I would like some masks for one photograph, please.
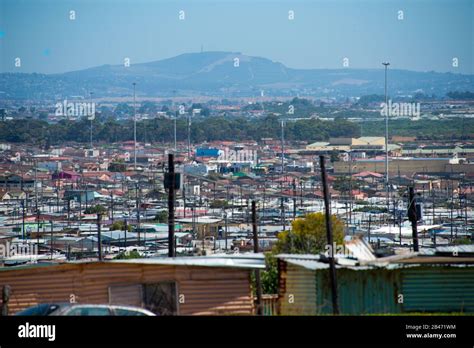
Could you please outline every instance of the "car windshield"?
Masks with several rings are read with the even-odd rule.
[[[26,309],[15,314],[15,315],[22,316],[45,316],[49,314],[59,308],[59,306],[54,304],[39,304],[39,305],[32,307]]]
[[[66,315],[71,316],[110,316],[111,314],[109,308],[105,307],[76,307],[69,310],[66,314]]]
[[[116,315],[119,316],[146,316],[147,314],[141,311],[134,310],[130,309],[120,308],[115,308],[114,310]]]

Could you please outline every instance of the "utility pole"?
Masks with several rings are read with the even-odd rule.
[[[258,253],[259,251],[258,235],[257,228],[257,223],[256,206],[256,202],[253,200],[251,204],[252,214],[252,221],[253,237],[254,249],[254,253]]]
[[[213,200],[215,203],[216,199],[216,182],[213,182]]]
[[[95,117],[95,115],[89,115],[90,123],[90,148],[92,151],[93,147],[93,140],[92,142],[93,134],[93,121]],[[90,92],[90,108],[92,108],[92,98],[93,92]]]
[[[284,120],[282,120],[281,123],[281,172],[283,178],[284,172]]]
[[[228,228],[227,219],[228,217],[227,212],[225,207],[224,210],[225,226],[225,250],[227,251],[228,246],[227,237]]]
[[[252,221],[253,237],[254,253],[259,253],[259,249],[258,234],[257,225],[256,202],[253,200],[251,204],[252,214]],[[261,302],[262,294],[262,288],[260,274],[260,269],[255,269],[256,288],[257,298],[256,303],[257,315],[263,315]]]
[[[388,155],[389,151],[388,150],[388,116],[389,112],[388,107],[387,82],[387,72],[388,66],[391,64],[388,62],[383,62],[382,64],[384,65],[385,69],[385,89],[384,87],[385,95],[385,105],[386,109],[385,122],[385,179],[386,193],[386,197],[387,213],[390,211],[389,206],[389,174]]]
[[[50,232],[50,245],[51,261],[53,258],[53,220],[50,220],[51,227]]]
[[[110,193],[111,203],[111,222],[114,223],[114,205],[113,192]]]
[[[174,155],[169,153],[168,158],[168,211],[168,257],[175,257],[175,222],[174,210],[175,200],[175,180]]]
[[[183,217],[186,218],[186,208],[187,210],[186,201],[186,191],[185,186],[186,188],[185,182],[186,176],[184,174],[184,170],[182,174],[183,176],[183,181],[182,179],[183,185],[183,187],[181,189],[183,201]]]
[[[141,234],[140,227],[140,210],[139,193],[139,188],[138,181],[135,185],[136,199],[136,211],[137,223],[138,241],[138,245],[140,245],[141,238],[140,237],[140,232]]]
[[[281,182],[281,193],[280,191],[281,197],[280,207],[281,211],[281,222],[283,226],[283,231],[287,230],[286,229],[286,228],[285,209],[283,193],[283,185]]]
[[[283,180],[284,179],[285,171],[285,121],[281,119],[281,179]],[[283,195],[283,181],[281,183],[281,196],[281,217],[283,225],[283,231],[285,231],[285,205]]]
[[[68,196],[67,201],[67,215],[68,227],[70,224],[70,199]]]
[[[127,246],[127,240],[128,224],[127,219],[125,219],[124,222],[124,246],[125,250]]]
[[[371,230],[371,216],[369,212],[368,228],[368,242],[370,245],[371,241],[371,234],[370,236]]]
[[[296,201],[297,203],[296,196],[296,179],[293,179],[293,184],[292,182],[293,188],[293,219],[296,219]]]
[[[35,193],[35,209],[38,210],[38,198],[37,175],[37,162],[35,158],[34,163],[35,168],[34,175]]]
[[[39,223],[40,215],[40,211],[39,208],[36,212],[37,216],[36,221],[37,219],[37,239],[38,249],[39,247],[39,237],[40,239],[39,234],[40,230]]]
[[[416,252],[420,251],[419,250],[418,242],[417,227],[417,218],[416,203],[414,191],[413,187],[409,187],[409,194],[408,215],[409,219],[411,222],[412,228],[413,246],[413,250]]]
[[[353,202],[352,175],[352,152],[349,152],[349,209],[349,224],[352,224],[352,212]]]
[[[177,114],[175,114],[174,121],[174,151],[177,152]]]
[[[398,215],[399,219],[399,244],[401,248],[402,244],[402,224],[401,226],[402,221],[402,217],[399,211]]]
[[[134,170],[136,170],[137,162],[137,128],[136,121],[137,123],[136,114],[136,84],[137,83],[133,82],[133,98],[134,118]]]
[[[188,132],[188,159],[191,159],[191,117],[188,113],[187,121],[188,120],[187,124]]]
[[[322,154],[320,157],[320,164],[322,181],[324,198],[325,208],[325,217],[327,238],[327,242],[330,247],[329,263],[330,269],[331,288],[332,296],[333,314],[338,316],[339,312],[337,289],[337,283],[335,263],[334,256],[334,249],[332,229],[330,205],[328,185],[327,180],[327,176],[325,166],[325,158]]]
[[[305,183],[302,179],[300,182],[300,207],[303,207],[303,188],[305,184]]]
[[[56,211],[58,214],[59,210],[59,188],[56,188]]]
[[[102,249],[101,230],[101,221],[102,215],[103,214],[99,213],[97,215],[97,220],[98,238],[98,255],[99,261],[102,261],[103,259],[102,253]]]
[[[22,208],[22,238],[24,241],[25,237],[25,200],[23,200],[21,204]]]

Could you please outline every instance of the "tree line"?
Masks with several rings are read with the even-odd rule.
[[[86,143],[90,142],[90,121],[84,118],[77,120],[62,120],[56,123],[49,123],[45,120],[31,119],[16,119],[0,122],[0,142],[21,143],[27,143],[45,147],[69,142]],[[207,117],[193,118],[191,122],[191,139],[193,143],[207,142],[224,140],[241,141],[251,140],[259,141],[263,138],[270,138],[279,139],[281,135],[281,119],[274,115],[259,118],[211,116]],[[293,121],[289,120],[285,122],[284,134],[287,141],[305,141],[309,142],[326,141],[332,137],[384,136],[384,120],[358,123],[337,117],[332,121],[313,118]],[[466,118],[459,118],[446,120],[421,120],[412,122],[405,120],[390,120],[390,135],[415,136],[420,139],[453,139],[466,138],[474,134],[474,119]],[[133,140],[133,119],[118,120],[113,116],[108,117],[98,116],[93,122],[93,142],[111,143]],[[151,142],[172,143],[174,139],[174,120],[169,118],[156,118],[137,122],[137,138],[139,142]],[[176,127],[178,142],[187,140],[188,133],[187,117],[177,118]]]
[[[0,122],[0,141],[15,143],[30,143],[47,146],[69,142],[86,143],[90,141],[90,121],[84,118],[77,120],[62,120],[56,123],[49,123],[45,120],[35,119],[17,119]],[[259,141],[263,138],[279,138],[281,134],[281,120],[276,116],[272,115],[257,119],[253,119],[242,117],[220,117],[222,116],[196,118],[191,120],[191,141],[196,143],[207,141],[232,140],[237,141],[252,140]],[[360,127],[355,123],[342,119],[331,121],[316,119],[305,119],[285,122],[285,139],[292,141],[319,141],[326,140],[330,137],[355,137],[360,135]],[[93,142],[99,142],[112,143],[133,140],[133,120],[118,120],[114,117],[96,117],[92,124]],[[169,118],[153,118],[155,119],[137,121],[137,138],[139,142],[174,142],[174,120]],[[188,122],[186,117],[176,119],[177,141],[187,141],[188,131]]]

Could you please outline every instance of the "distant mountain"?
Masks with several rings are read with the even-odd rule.
[[[184,54],[171,58],[153,62],[129,65],[107,65],[60,74],[47,74],[4,73],[0,74],[0,98],[13,99],[62,99],[74,96],[87,96],[90,91],[94,92],[94,96],[129,97],[132,92],[132,83],[137,82],[137,96],[160,97],[205,95],[226,97],[239,96],[258,96],[263,89],[266,96],[282,96],[311,95],[323,97],[344,97],[383,93],[383,83],[384,75],[382,69],[293,69],[265,58],[249,56],[234,52],[203,52]],[[389,69],[389,86],[391,95],[408,95],[420,92],[430,95],[444,96],[448,91],[474,91],[474,75],[465,75],[449,73],[423,72]]]

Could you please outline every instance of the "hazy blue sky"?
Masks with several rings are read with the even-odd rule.
[[[474,0],[315,0],[311,1],[229,0],[212,1],[118,0],[0,0],[0,71],[55,73],[80,69],[105,64],[123,64],[124,57],[129,57],[132,63],[146,62],[170,57],[183,53],[200,51],[202,44],[205,51],[230,51],[268,58],[294,68],[342,68],[343,57],[347,57],[351,68],[381,68],[382,60],[389,60],[394,68],[428,71],[474,73]],[[21,57],[22,68],[14,68],[15,57]],[[178,20],[179,10],[185,10],[186,20]],[[452,58],[459,58],[459,68],[452,67]],[[69,10],[77,12],[75,21],[69,19]],[[295,20],[288,20],[288,10],[294,10]],[[398,10],[403,10],[404,20],[398,20]]]

